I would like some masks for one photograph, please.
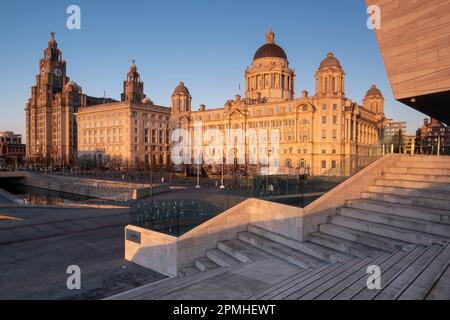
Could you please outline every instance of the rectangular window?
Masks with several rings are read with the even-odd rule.
[[[326,124],[326,116],[322,116],[322,124]]]
[[[335,114],[333,117],[333,124],[336,124],[337,122],[337,117]]]
[[[338,139],[337,138],[337,130],[335,129],[333,129],[332,134],[334,140]]]
[[[324,128],[322,131],[322,139],[326,139],[326,131]]]
[[[336,160],[332,160],[331,168],[332,167],[334,170],[336,167]]]
[[[326,160],[322,160],[321,163],[322,169],[326,169]]]

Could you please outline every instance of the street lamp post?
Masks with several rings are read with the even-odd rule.
[[[225,188],[224,181],[224,164],[225,162],[224,151],[223,149],[222,156],[222,163],[221,178],[221,182],[220,189],[224,189]]]
[[[270,154],[272,150],[268,148],[267,153],[268,156],[267,161],[268,166],[266,178],[266,190],[269,191],[269,182],[270,166]]]
[[[195,187],[196,189],[200,189],[201,188],[199,178],[200,180],[200,163],[198,163],[197,166],[197,183]]]

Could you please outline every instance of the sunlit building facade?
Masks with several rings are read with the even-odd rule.
[[[314,96],[304,90],[297,99],[295,88],[295,71],[291,69],[285,51],[275,43],[275,35],[270,29],[266,35],[266,43],[256,51],[251,66],[245,70],[245,98],[238,95],[234,99],[226,101],[224,107],[208,109],[202,104],[197,112],[191,109],[191,96],[187,87],[182,82],[177,86],[172,95],[172,128],[190,128],[192,142],[194,138],[194,127],[200,125],[203,132],[210,130],[222,130],[224,139],[230,134],[227,129],[258,132],[265,131],[270,138],[271,131],[278,131],[279,143],[272,148],[269,144],[263,151],[255,146],[262,142],[246,135],[237,149],[245,156],[239,156],[239,170],[256,171],[261,164],[251,163],[250,154],[259,154],[258,159],[269,158],[276,152],[277,173],[294,173],[307,168],[311,174],[325,174],[331,170],[338,171],[339,167],[344,164],[345,160],[357,154],[371,154],[373,146],[379,144],[385,119],[384,114],[384,99],[379,89],[374,85],[368,90],[361,105],[345,96],[345,72],[338,59],[330,51],[320,63],[315,75],[316,85]],[[217,171],[223,161],[227,164],[235,164],[237,156],[235,152],[229,152],[229,146],[215,150],[223,155],[216,158],[216,162],[208,166]],[[197,152],[191,150],[192,157],[199,156]],[[204,138],[202,144],[209,144]]]

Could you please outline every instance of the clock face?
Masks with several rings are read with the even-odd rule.
[[[62,73],[61,69],[57,68],[55,68],[53,72],[56,77],[60,77],[62,74]]]

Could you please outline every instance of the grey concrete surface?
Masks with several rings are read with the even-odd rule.
[[[129,220],[128,210],[124,209],[36,209],[18,208],[10,209],[0,208],[0,214],[25,219],[21,221],[0,221],[0,299],[98,299],[164,278],[164,276],[129,262],[123,259],[124,252],[123,229]],[[81,290],[68,290],[66,284],[68,276],[66,272],[68,265],[78,265],[81,269]]]

